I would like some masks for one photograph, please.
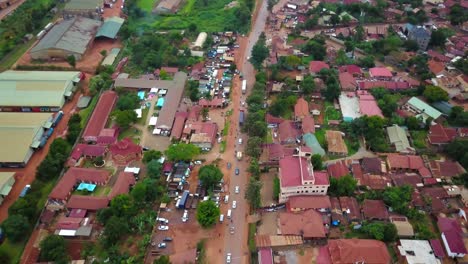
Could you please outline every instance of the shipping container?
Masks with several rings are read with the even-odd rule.
[[[239,125],[241,126],[243,125],[245,116],[244,117],[244,112],[242,109],[239,114]]]
[[[54,127],[59,123],[62,118],[64,113],[62,112],[64,111],[59,111],[54,117],[52,122],[52,126]]]
[[[185,207],[185,205],[189,196],[189,192],[187,189],[183,194],[180,200],[180,202],[178,206],[179,209],[184,209]]]

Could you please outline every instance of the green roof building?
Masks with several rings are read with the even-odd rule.
[[[42,112],[59,111],[64,104],[66,100],[72,96],[77,83],[80,81],[81,73],[74,71],[5,71],[0,74],[0,112]]]
[[[53,58],[65,59],[70,56],[74,56],[77,61],[81,59],[91,45],[98,30],[102,24],[102,22],[97,20],[81,17],[76,17],[74,18],[65,20],[57,24],[46,34],[42,38],[30,51],[31,59],[42,59],[47,60]]]
[[[306,146],[310,148],[313,155],[318,154],[321,156],[323,156],[325,155],[325,151],[322,147],[314,134],[310,133],[307,133],[303,135],[303,141],[305,142]]]
[[[123,18],[118,17],[114,16],[116,17],[111,17],[106,19],[103,24],[99,29],[96,35],[96,37],[104,37],[112,39],[116,39],[119,31],[121,27],[125,21]]]
[[[425,122],[427,118],[431,117],[434,120],[438,119],[442,114],[442,113],[437,110],[423,101],[416,97],[412,97],[406,104],[406,108],[412,112],[414,112],[418,118],[422,118],[423,122]]]
[[[24,167],[27,163],[36,149],[40,147],[41,140],[45,131],[45,127],[48,127],[52,117],[52,113],[0,113],[0,144],[2,151],[0,151],[0,167]]]

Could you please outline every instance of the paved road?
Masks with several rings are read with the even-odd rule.
[[[227,253],[231,253],[232,257],[231,263],[248,263],[249,255],[247,246],[248,232],[248,228],[247,217],[249,213],[249,207],[247,202],[244,198],[244,193],[249,177],[247,172],[248,165],[248,161],[245,157],[240,161],[235,160],[232,165],[232,170],[230,174],[229,187],[230,198],[229,207],[232,208],[232,201],[236,200],[237,204],[237,208],[232,210],[232,220],[226,219],[225,230],[224,259]],[[258,12],[254,19],[252,29],[247,39],[241,46],[240,59],[237,61],[237,65],[246,80],[249,88],[252,87],[255,81],[255,72],[252,65],[248,61],[253,47],[260,35],[264,30],[268,13],[266,1],[258,1]],[[228,137],[228,145],[227,150],[223,156],[227,155],[231,157],[235,155],[235,151],[242,151],[247,141],[247,135],[243,134],[239,134],[238,118],[240,110],[240,101],[244,101],[247,95],[241,95],[241,81],[237,77],[234,84],[234,89],[232,101],[234,111],[231,117],[231,131],[234,133]],[[239,168],[241,174],[236,176],[234,173],[234,168]],[[235,226],[235,234],[230,234],[229,227]],[[235,194],[235,186],[240,186],[240,194]],[[239,135],[243,140],[242,146],[237,143]]]

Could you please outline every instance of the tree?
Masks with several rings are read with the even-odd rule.
[[[224,175],[218,167],[214,165],[205,165],[200,168],[199,173],[199,178],[201,182],[204,187],[211,191],[216,185],[216,184],[220,182]]]
[[[348,24],[350,23],[352,18],[348,15],[346,15],[348,14],[344,15],[341,19],[342,24],[346,25],[350,25]]]
[[[370,55],[367,55],[367,56],[360,58],[357,60],[357,64],[362,67],[369,68],[371,68],[375,66],[375,60],[374,56]]]
[[[305,79],[302,82],[302,86],[301,84],[303,94],[308,95],[310,95],[313,91],[314,93],[315,88],[315,84],[313,76],[309,75],[307,75],[303,78]]]
[[[27,218],[25,216],[19,215],[10,215],[1,225],[5,233],[7,238],[14,242],[18,242],[24,240],[29,232],[31,228]]]
[[[329,23],[333,25],[334,26],[335,26],[340,23],[341,20],[338,14],[333,14],[330,18],[330,19]]]
[[[366,233],[373,238],[381,241],[388,242],[395,242],[398,237],[397,231],[395,225],[392,223],[372,222],[374,223],[365,224],[362,228],[362,232]]]
[[[151,160],[147,165],[147,173],[150,178],[155,179],[159,179],[162,173],[162,164],[157,160]]]
[[[429,43],[431,46],[440,47],[444,47],[447,39],[447,37],[443,29],[439,29],[432,31],[431,38]]]
[[[468,21],[468,15],[465,9],[460,4],[456,3],[450,8],[449,17],[450,21],[452,25],[458,25],[462,24],[467,21]]]
[[[203,107],[201,111],[201,115],[203,120],[204,121],[208,120],[209,116],[209,108],[207,107]]]
[[[407,40],[404,42],[404,46],[406,50],[407,51],[417,51],[419,50],[419,46],[417,42],[414,40],[413,40],[409,39],[411,40]]]
[[[421,122],[418,118],[414,116],[407,117],[405,123],[409,130],[420,130],[421,128]]]
[[[269,49],[266,47],[265,42],[265,37],[264,33],[262,33],[259,39],[252,49],[250,61],[256,69],[260,69],[262,65],[264,60],[268,57],[269,53]]]
[[[445,149],[446,153],[453,159],[458,161],[465,169],[468,169],[468,140],[460,139],[455,139],[455,140],[448,144]]]
[[[200,154],[200,148],[192,144],[178,143],[179,144],[174,144],[170,146],[169,147],[165,152],[165,153],[167,157],[170,161],[189,161],[193,160],[193,158]]]
[[[34,208],[37,206],[28,199],[17,199],[8,209],[8,214],[11,215],[20,215],[24,216],[28,219],[34,219],[34,217],[36,209]]]
[[[40,242],[40,259],[43,261],[52,261],[56,263],[63,263],[63,262],[67,263],[68,258],[66,240],[61,236],[51,234],[53,235],[49,235]]]
[[[253,211],[254,210],[255,210],[261,206],[261,193],[260,193],[262,186],[262,182],[258,180],[257,180],[253,177],[251,177],[247,186],[245,194],[245,199],[247,199]]]
[[[69,66],[72,66],[74,69],[76,65],[76,60],[75,56],[71,55],[70,55],[66,58],[67,62],[71,65]]]
[[[140,107],[140,100],[136,93],[126,93],[124,94],[119,96],[116,106],[117,109],[122,111],[127,110],[132,110],[136,109]]]
[[[124,128],[124,129],[129,127],[132,124],[137,121],[137,115],[134,110],[127,110],[121,111],[117,110],[114,112],[115,120],[116,122],[119,127]]]
[[[337,179],[333,177],[330,178],[330,187],[329,191],[332,195],[337,196],[352,196],[357,186],[357,182],[352,176],[348,175],[346,175]]]
[[[162,153],[160,151],[154,150],[149,150],[144,153],[142,161],[145,163],[147,163],[153,160],[158,160],[162,157]]]
[[[273,198],[276,202],[279,198],[279,195],[281,190],[279,177],[277,176],[275,176],[273,183]]]
[[[290,68],[294,69],[301,64],[301,60],[298,56],[292,55],[288,55],[290,56],[286,56],[285,61],[285,62],[289,69]]]
[[[262,146],[263,142],[262,138],[258,137],[250,137],[247,142],[247,147],[246,145],[245,153],[249,156],[255,158],[259,158],[262,152]]]
[[[153,264],[170,264],[172,263],[169,258],[169,257],[170,256],[164,255],[159,257],[153,261]]]
[[[5,250],[1,250],[3,251],[0,251],[0,263],[12,263],[10,255]]]
[[[393,211],[397,212],[401,214],[407,214],[410,204],[411,198],[413,191],[411,187],[412,186],[406,185],[405,186],[399,187],[389,187],[384,190],[383,197],[384,202],[393,209]]]
[[[322,170],[323,168],[322,158],[320,154],[314,154],[313,156],[312,154],[311,160],[314,170]]]
[[[106,224],[103,232],[103,236],[105,245],[109,247],[110,246],[114,245],[121,239],[123,235],[127,234],[130,230],[128,225],[128,221],[122,218],[120,218],[114,215],[114,216],[110,217]]]
[[[310,54],[312,56],[313,60],[324,60],[324,59],[326,55],[326,48],[324,44],[316,40],[312,39],[311,41],[310,39],[302,49],[302,52]]]
[[[118,217],[122,217],[127,218],[132,216],[136,213],[134,205],[132,200],[128,194],[122,194],[115,197],[111,200],[110,206],[113,211],[114,215]]]
[[[337,53],[337,55],[335,61],[337,65],[343,65],[352,64],[353,60],[349,58],[345,51],[346,50],[340,49]]]
[[[468,112],[464,111],[464,110],[462,107],[458,106],[454,106],[451,110],[451,112],[448,120],[450,124],[461,126],[468,126]]]
[[[259,179],[261,173],[259,164],[257,159],[256,158],[252,158],[254,159],[251,159],[248,170],[252,175],[254,177],[258,179]]]
[[[215,202],[211,200],[207,200],[198,204],[196,217],[198,222],[203,228],[207,228],[211,227],[216,224],[217,221],[220,215],[220,209],[216,206]]]
[[[338,98],[341,93],[341,90],[339,85],[335,77],[334,76],[334,81],[327,81],[327,86],[325,92],[325,99],[331,102]]]
[[[448,93],[444,90],[441,88],[437,86],[428,85],[425,89],[423,93],[423,94],[429,102],[448,101]]]

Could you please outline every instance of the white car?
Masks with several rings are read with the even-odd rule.
[[[161,225],[159,227],[158,225],[158,230],[162,231],[166,231],[169,230],[169,226]]]
[[[170,221],[164,218],[158,218],[155,220],[162,224],[166,224],[166,226],[169,222]]]
[[[239,186],[235,186],[235,192],[237,195],[240,191],[240,187]]]
[[[227,253],[226,259],[226,263],[231,263],[231,253]]]
[[[232,206],[232,207],[234,210],[237,206],[237,202],[235,201],[233,201]]]

